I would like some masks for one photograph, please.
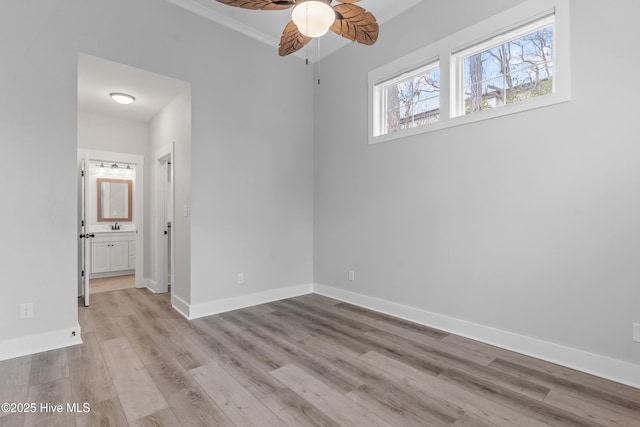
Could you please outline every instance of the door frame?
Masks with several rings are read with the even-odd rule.
[[[87,160],[84,154],[78,152],[78,219],[77,223],[78,227],[77,235],[79,236],[78,245],[78,296],[83,297],[84,305],[89,307],[90,303],[90,281],[89,272],[91,269],[91,246],[90,235],[87,231],[88,227],[86,216],[87,196],[87,185],[88,174],[86,170]]]
[[[110,162],[127,163],[133,165],[136,170],[133,200],[134,207],[133,218],[136,228],[136,236],[135,240],[136,250],[135,273],[135,288],[146,288],[144,266],[144,231],[145,227],[144,206],[144,198],[145,186],[144,179],[145,173],[144,160],[144,156],[140,155],[106,151],[83,149],[78,149],[78,158],[85,158],[90,162]],[[82,265],[78,265],[78,271],[82,270]],[[89,164],[86,165],[88,175]],[[90,274],[90,272],[85,272],[85,274]]]
[[[156,272],[155,276],[156,284],[154,292],[163,293],[168,291],[168,271],[171,271],[171,297],[175,289],[175,209],[175,175],[174,171],[175,153],[175,143],[171,142],[158,149],[155,154],[155,221],[154,228],[156,239],[155,262]],[[167,188],[165,179],[168,173],[170,177],[170,183]],[[167,227],[167,220],[171,220],[171,227]],[[170,202],[170,211],[167,210],[167,202]],[[170,258],[166,254],[169,250]],[[167,237],[165,237],[165,231],[167,231]]]

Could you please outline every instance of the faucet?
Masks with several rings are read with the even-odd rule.
[[[120,230],[120,224],[119,226],[117,222],[116,221],[115,225],[114,225],[110,228],[113,230]]]

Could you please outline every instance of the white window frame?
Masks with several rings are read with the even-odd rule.
[[[569,101],[571,96],[570,75],[570,0],[529,0],[420,49],[368,73],[369,97],[369,110],[368,143],[374,144],[503,116]],[[554,89],[553,93],[519,102],[470,114],[464,114],[462,90],[463,80],[460,52],[468,53],[467,49],[477,47],[480,51],[482,47],[500,44],[499,40],[507,40],[505,33],[522,28],[549,15],[554,15],[553,79]],[[376,92],[376,86],[384,82],[435,61],[439,61],[440,71],[440,117],[438,122],[399,131],[389,134],[381,134],[381,113],[380,94]]]
[[[387,98],[385,94],[388,87],[396,84],[409,78],[424,74],[440,68],[438,57],[426,61],[424,64],[417,64],[414,68],[405,71],[398,75],[394,75],[379,82],[374,83],[373,88],[373,111],[375,115],[374,120],[374,128],[373,132],[375,136],[388,135],[387,123],[385,118],[387,114]],[[442,96],[440,90],[437,97],[441,100]],[[401,130],[393,133],[406,131],[410,129]]]
[[[457,49],[455,53],[451,55],[451,67],[454,78],[452,78],[452,97],[454,101],[451,105],[451,117],[465,116],[464,85],[464,60],[468,57],[485,51],[504,44],[508,42],[551,26],[555,29],[555,18],[553,14],[546,14],[545,16],[539,17],[535,17],[529,22],[523,25],[519,25],[514,29],[508,30],[499,35],[494,36],[484,41],[462,49]],[[553,52],[554,57],[552,61],[555,77],[555,48]],[[553,79],[553,89],[552,93],[556,93],[555,86],[555,79]],[[484,113],[486,110],[470,113],[473,114]],[[508,105],[504,105],[499,107],[500,109]],[[555,46],[555,33],[554,35],[554,48]],[[533,99],[529,99],[523,102],[527,102]]]

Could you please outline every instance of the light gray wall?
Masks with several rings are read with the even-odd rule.
[[[14,338],[75,327],[77,318],[76,271],[77,266],[76,247],[77,189],[76,180],[77,135],[76,126],[76,53],[64,47],[69,41],[51,21],[51,14],[61,2],[12,1],[0,3],[0,48],[4,64],[0,69],[0,79],[4,89],[0,95],[0,135],[7,158],[12,159],[0,173],[2,181],[15,184],[3,186],[2,200],[11,200],[12,209],[0,209],[0,223],[5,224],[0,258],[6,278],[0,287],[0,342]],[[20,303],[34,303],[34,318],[19,321],[17,309]],[[39,12],[29,17],[30,8]]]
[[[192,87],[193,119],[192,173],[191,304],[284,287],[313,283],[313,83],[312,68],[297,58],[278,58],[274,48],[265,47],[259,56],[240,49],[231,54],[233,66],[224,66],[220,58],[214,59],[221,86],[204,90]],[[236,276],[240,272],[245,273],[245,285],[236,285]],[[206,79],[211,72],[195,67],[196,72]]]
[[[78,111],[78,117],[77,121],[78,129],[78,147],[85,149],[116,152],[147,156],[149,148],[149,124],[147,123],[122,119],[94,113]]]
[[[151,172],[150,187],[150,200],[149,239],[148,276],[157,282],[156,269],[156,251],[158,247],[157,240],[160,231],[155,229],[156,201],[155,197],[156,179],[156,154],[159,149],[169,144],[175,143],[174,176],[174,190],[175,216],[172,225],[175,250],[175,264],[176,270],[173,274],[173,293],[187,303],[190,303],[190,258],[191,216],[183,216],[183,207],[187,206],[190,211],[191,161],[191,91],[188,87],[182,92],[157,115],[150,123],[151,141],[151,155],[149,159],[149,168]]]
[[[3,279],[0,288],[0,341],[74,327],[77,321],[76,282],[76,244],[77,54],[81,52],[190,82],[193,90],[192,175],[192,302],[293,284],[312,281],[312,107],[311,70],[298,58],[278,58],[276,48],[269,47],[165,2],[154,0],[50,0],[8,0],[0,2],[0,51],[2,55],[0,105],[0,136],[5,156],[13,160],[0,170],[0,177],[7,183],[23,176],[18,185],[3,186],[3,200],[13,200],[12,208],[0,210],[0,223],[5,224],[1,256]],[[243,289],[232,285],[228,274],[242,267],[248,274],[248,284]],[[19,303],[34,302],[35,317],[27,322],[18,320]]]
[[[315,175],[314,273],[316,282],[637,364],[640,359],[640,345],[632,343],[631,323],[640,321],[640,170],[640,145],[637,140],[637,99],[633,86],[640,63],[634,46],[640,35],[637,18],[640,12],[638,1],[620,0],[609,5],[593,0],[571,2],[572,74],[572,100],[568,103],[376,145],[367,146],[367,72],[519,2],[462,0],[454,2],[424,2],[381,27],[379,43],[369,49],[351,45],[321,62],[322,84],[316,92],[314,171]],[[347,281],[347,270],[355,270],[356,282]]]

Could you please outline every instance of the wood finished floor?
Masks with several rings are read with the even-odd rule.
[[[135,275],[124,275],[122,276],[118,276],[94,279],[90,279],[90,294],[93,295],[98,293],[107,292],[115,290],[121,290],[131,288],[135,288]]]
[[[95,294],[90,308],[79,307],[83,345],[0,362],[0,402],[91,403],[90,414],[68,413],[0,414],[0,426],[324,426],[561,426],[640,426],[640,390],[633,388],[313,294],[189,322],[171,309],[168,295],[154,295],[138,288]]]

